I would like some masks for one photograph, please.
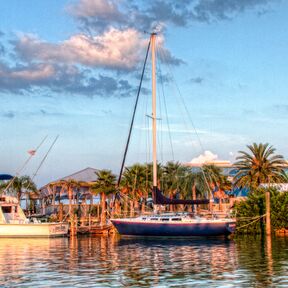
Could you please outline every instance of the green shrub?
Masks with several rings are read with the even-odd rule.
[[[236,233],[247,234],[256,234],[264,232],[265,217],[259,218],[266,213],[265,189],[260,188],[250,192],[246,200],[236,203],[233,210],[233,213],[237,220],[237,226]],[[270,188],[271,206],[271,223],[272,229],[279,229],[288,227],[288,192],[279,192],[274,188]]]

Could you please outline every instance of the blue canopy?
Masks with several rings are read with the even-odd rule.
[[[9,180],[13,178],[14,177],[8,174],[0,174],[0,180]]]
[[[232,191],[234,195],[234,196],[239,197],[247,197],[249,192],[249,188],[234,188],[234,190],[232,190]]]

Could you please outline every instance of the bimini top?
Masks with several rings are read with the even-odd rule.
[[[9,180],[13,178],[14,177],[8,174],[0,174],[0,180]]]
[[[192,200],[176,199],[172,199],[165,197],[157,187],[153,187],[153,194],[152,192],[153,198],[153,202],[154,204],[167,205],[167,204],[174,205],[182,204],[187,205],[192,205],[197,204],[195,205],[202,204],[209,204],[209,199],[198,199]]]

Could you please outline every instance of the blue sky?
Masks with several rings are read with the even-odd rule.
[[[255,142],[268,142],[287,158],[286,136],[288,104],[287,97],[288,53],[287,2],[279,0],[196,0],[174,1],[170,0],[144,1],[129,0],[117,1],[110,0],[40,1],[36,0],[24,1],[0,1],[0,153],[1,157],[0,172],[14,174],[28,156],[27,150],[35,148],[47,134],[48,138],[22,173],[30,175],[34,173],[56,135],[60,138],[34,180],[40,185],[87,167],[112,169],[116,174],[119,170],[140,74],[149,35],[143,33],[157,27],[159,34],[158,38],[159,56],[166,55],[161,63],[161,73],[166,80],[163,85],[158,83],[161,120],[158,124],[162,129],[159,158],[164,161],[173,159],[167,129],[162,88],[166,99],[175,161],[187,162],[208,150],[222,159],[234,160],[238,150],[244,150],[246,145]],[[148,131],[146,114],[150,114],[150,66],[148,65],[144,86],[127,161],[129,163],[150,160],[151,156],[147,155]],[[202,148],[193,130],[191,118],[202,142]],[[186,115],[181,98],[185,103],[190,116]]]

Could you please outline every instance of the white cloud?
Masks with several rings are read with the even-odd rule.
[[[103,0],[81,0],[76,4],[68,6],[67,10],[73,15],[77,17],[92,17],[90,16],[105,18],[113,16],[114,17],[120,15],[120,13],[116,4],[111,1]]]
[[[20,80],[27,80],[33,82],[33,81],[37,81],[49,78],[55,75],[55,70],[53,66],[48,64],[49,65],[44,64],[40,64],[35,67],[31,68],[30,67],[26,67],[21,70],[11,71],[9,75],[9,77]],[[0,71],[0,76],[4,76],[4,72]],[[5,76],[7,77],[7,73]]]
[[[216,154],[214,154],[210,151],[207,150],[202,154],[197,157],[193,158],[190,162],[192,164],[203,164],[208,162],[212,162],[218,159],[218,155]]]
[[[119,30],[112,28],[98,36],[90,37],[83,34],[77,34],[58,44],[45,42],[34,36],[28,35],[21,36],[19,40],[15,42],[15,49],[24,60],[33,61],[40,61],[57,62],[73,64],[83,64],[81,65],[110,69],[124,69],[128,70],[134,68],[143,58],[143,52],[145,47],[147,47],[147,39],[143,39],[141,33],[134,29],[130,28],[123,30]]]

